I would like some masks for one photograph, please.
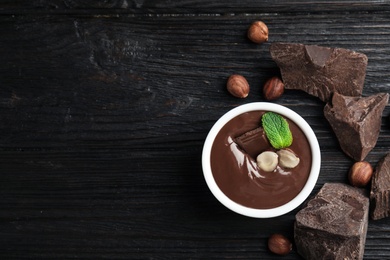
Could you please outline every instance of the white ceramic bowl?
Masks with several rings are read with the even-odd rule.
[[[205,179],[209,188],[215,197],[226,207],[235,212],[249,217],[262,218],[267,218],[276,217],[287,213],[293,210],[306,200],[314,188],[320,172],[321,156],[318,141],[312,129],[309,125],[300,115],[288,108],[274,103],[262,102],[255,102],[242,105],[231,110],[225,114],[214,124],[205,140],[202,155],[202,166]],[[212,174],[210,159],[212,146],[215,138],[223,126],[230,120],[239,115],[251,111],[272,111],[292,120],[305,134],[310,145],[312,157],[312,164],[310,173],[307,182],[299,194],[289,202],[279,207],[268,209],[256,209],[243,206],[235,202],[225,195],[218,186]]]

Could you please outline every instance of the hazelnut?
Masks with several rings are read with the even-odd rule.
[[[267,172],[271,172],[275,170],[277,166],[278,162],[278,155],[274,152],[270,151],[266,151],[259,154],[256,159],[258,167],[262,170]]]
[[[268,41],[268,28],[264,22],[260,21],[256,21],[252,23],[248,29],[247,36],[252,42],[260,44],[261,43]]]
[[[227,89],[229,92],[231,94],[236,97],[240,98],[244,98],[248,96],[250,88],[248,83],[246,79],[243,76],[236,74],[229,76],[227,83]]]
[[[283,95],[284,91],[284,84],[280,78],[275,76],[267,80],[263,87],[263,94],[265,99],[268,100],[273,100],[277,99]]]
[[[300,160],[291,150],[287,149],[281,149],[283,150],[279,150],[277,153],[279,157],[279,165],[285,168],[294,168],[299,164]]]
[[[292,249],[292,244],[289,240],[289,239],[284,236],[280,234],[274,234],[270,236],[268,240],[268,247],[270,251],[276,254],[281,255],[287,255]]]
[[[370,181],[373,174],[373,169],[370,163],[369,163],[365,161],[360,161],[362,162],[357,162],[350,168],[348,177],[351,185],[357,187],[363,187],[367,185]]]

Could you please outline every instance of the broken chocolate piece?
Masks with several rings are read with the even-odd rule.
[[[247,132],[236,138],[235,141],[244,152],[245,152],[251,157],[255,159],[262,152],[266,150],[270,147],[269,141],[268,140],[262,127],[259,127],[255,129]]]
[[[334,91],[347,96],[360,96],[362,92],[366,73],[366,69],[368,60],[366,55],[364,54],[341,48],[332,48],[313,45],[309,45],[286,43],[273,43],[270,48],[270,52],[273,59],[277,64],[281,71],[281,75],[286,89],[299,89],[319,98],[326,103],[330,99]]]
[[[345,184],[337,183],[326,183],[313,199],[309,200],[305,207],[296,214],[296,219],[294,229],[294,237],[298,253],[306,259],[363,259],[364,249],[367,231],[369,208],[369,199],[365,195],[363,189],[359,189]]]
[[[384,109],[388,102],[389,94],[385,93],[381,93],[366,97],[351,97],[345,96],[335,93],[333,96],[332,101],[325,106],[324,110],[324,114],[336,135],[342,150],[349,156],[357,161],[362,161],[375,146],[380,132],[382,114]]]
[[[323,68],[330,57],[333,51],[331,48],[324,47],[312,45],[305,45],[305,50],[309,60],[313,65],[318,67],[319,68]]]
[[[372,206],[371,209],[371,218],[375,220],[383,218],[390,216],[390,203],[389,205],[390,197],[390,152],[385,157],[381,159],[381,160],[376,167],[374,174],[372,178],[370,197],[370,201]]]

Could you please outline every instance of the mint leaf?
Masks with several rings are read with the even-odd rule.
[[[280,115],[273,112],[266,112],[262,117],[262,124],[266,135],[272,146],[276,149],[280,149],[288,147],[291,145],[293,140],[291,131],[290,130],[289,125],[285,118]]]

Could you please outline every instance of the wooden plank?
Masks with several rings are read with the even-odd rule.
[[[46,0],[34,0],[30,1],[16,0],[3,0],[0,6],[0,13],[6,14],[29,13],[33,12],[48,13],[103,13],[107,12],[120,13],[126,13],[169,14],[182,13],[190,16],[201,13],[214,15],[252,13],[281,13],[304,12],[317,13],[342,12],[346,14],[349,12],[377,12],[390,11],[390,4],[386,1],[376,0],[354,1],[314,1],[300,0],[290,1],[286,0],[278,1],[267,0],[263,1],[253,1],[247,0],[239,1],[231,0],[220,2],[200,0],[184,1],[172,1],[168,0],[164,1],[156,0],[149,1],[139,0],[112,0],[108,1],[102,0],[95,1],[95,0],[78,1],[72,0],[56,0],[52,1]]]

